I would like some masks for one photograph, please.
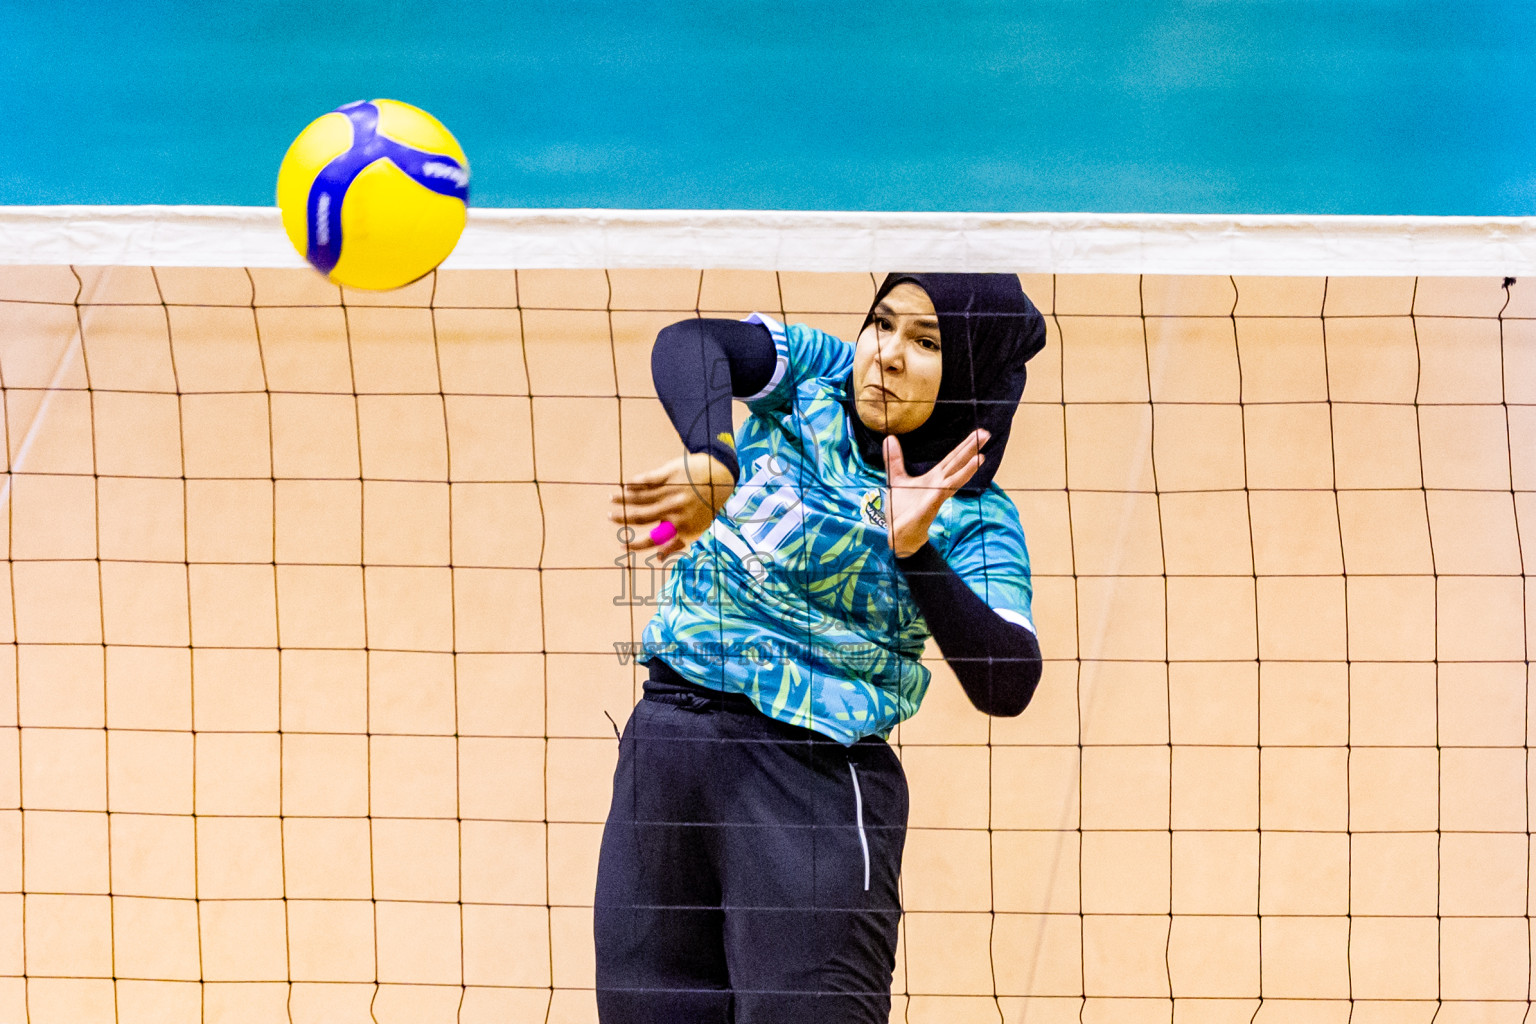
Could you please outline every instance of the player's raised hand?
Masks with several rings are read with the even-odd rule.
[[[988,430],[977,428],[928,472],[916,477],[907,476],[899,440],[895,435],[886,436],[884,443],[884,455],[890,483],[890,499],[888,503],[888,531],[892,547],[897,557],[909,557],[927,542],[929,530],[943,503],[965,485],[983,463],[982,448],[990,437]]]
[[[663,559],[681,551],[705,531],[733,492],[735,482],[727,468],[707,452],[688,454],[635,477],[611,496],[610,521],[628,529],[631,539],[624,543],[625,550],[635,551],[656,548],[658,556]],[[650,532],[663,521],[670,522],[676,531],[676,535],[659,544],[651,539]]]

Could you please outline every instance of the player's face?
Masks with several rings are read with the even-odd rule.
[[[858,338],[855,351],[854,373],[855,407],[863,423],[873,431],[890,434],[908,433],[920,426],[931,416],[939,388],[942,366],[939,323],[929,295],[913,282],[903,282],[892,289],[875,307],[871,321]]]

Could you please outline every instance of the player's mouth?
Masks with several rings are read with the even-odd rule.
[[[866,394],[873,393],[868,396],[870,397],[883,400],[900,402],[904,400],[901,397],[889,389],[881,385],[871,383],[865,386]]]

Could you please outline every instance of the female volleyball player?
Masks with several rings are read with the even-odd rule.
[[[687,550],[671,569],[660,609],[644,631],[645,692],[624,731],[598,871],[595,916],[598,1009],[603,1024],[722,1022],[860,1024],[887,1021],[900,907],[897,884],[907,816],[907,789],[900,764],[883,737],[918,708],[930,677],[918,660],[931,634],[975,707],[992,715],[1019,715],[1035,690],[1042,662],[1031,622],[1028,555],[1015,507],[993,480],[1025,381],[1025,362],[1044,345],[1044,321],[1012,275],[898,274],[884,280],[855,346],[801,324],[786,327],[756,313],[746,321],[691,320],[661,331],[651,361],[657,392],[690,454],[635,479],[615,495],[614,519],[633,531],[632,549]],[[745,401],[751,414],[732,436],[731,397]]]

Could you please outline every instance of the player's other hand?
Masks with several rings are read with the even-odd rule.
[[[704,533],[734,491],[735,481],[727,468],[710,454],[701,452],[688,454],[633,478],[612,495],[611,521],[629,529],[631,538],[623,547],[632,551],[656,548],[660,558],[664,559],[682,550]],[[677,532],[673,538],[658,546],[649,537],[651,529],[663,520],[671,521]]]
[[[983,463],[982,449],[990,436],[988,430],[977,428],[927,473],[917,477],[907,476],[900,444],[895,434],[884,439],[884,454],[890,482],[890,499],[888,503],[888,529],[891,545],[897,557],[909,557],[927,543],[930,528],[944,502],[966,484]]]

